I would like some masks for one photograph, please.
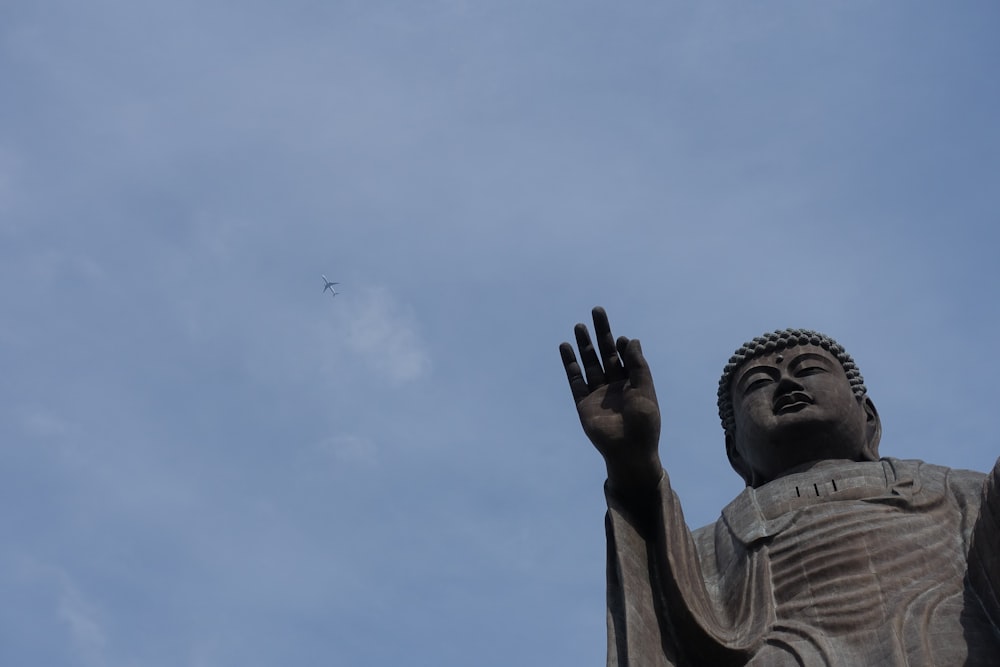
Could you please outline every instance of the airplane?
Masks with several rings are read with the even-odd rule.
[[[336,289],[332,286],[339,284],[338,282],[329,281],[325,275],[321,275],[325,283],[323,291],[326,292],[327,290],[331,291],[332,298],[335,297],[338,293]]]

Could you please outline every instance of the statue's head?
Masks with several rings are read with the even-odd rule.
[[[798,329],[787,329],[757,337],[737,350],[725,368],[719,384],[718,397],[719,413],[725,433],[727,453],[734,469],[752,486],[757,487],[792,469],[811,462],[830,459],[877,460],[881,426],[877,411],[867,395],[863,379],[852,358],[836,341],[820,333]]]

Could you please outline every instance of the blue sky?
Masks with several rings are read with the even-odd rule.
[[[999,8],[991,2],[748,3],[469,1],[6,1],[0,9],[0,359],[0,547],[0,664],[98,667],[586,665],[604,661],[603,463],[580,431],[556,348],[598,303],[607,307],[615,333],[642,338],[665,416],[660,451],[692,526],[709,523],[742,486],[726,462],[714,399],[719,373],[734,348],[758,333],[791,326],[817,329],[835,337],[855,356],[884,422],[882,454],[986,471],[1000,453],[996,427],[1000,187]],[[321,272],[342,283],[336,300],[322,293]]]

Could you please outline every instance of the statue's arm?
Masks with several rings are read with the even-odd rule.
[[[608,504],[605,526],[607,539],[607,595],[608,667],[623,667],[627,665],[648,665],[652,667],[675,667],[686,664],[670,614],[664,612],[660,579],[664,573],[658,554],[658,535],[662,532],[672,533],[677,527],[683,534],[682,539],[691,539],[686,526],[653,526],[657,513],[650,507],[640,516],[636,515],[615,494],[608,483],[604,488]],[[691,579],[700,578],[700,573],[687,573]]]
[[[759,569],[760,561],[743,560],[736,566],[748,575],[741,583],[743,594],[740,600],[723,600],[719,598],[718,564],[714,555],[699,548],[700,542],[687,526],[679,499],[670,486],[669,476],[664,472],[655,492],[655,500],[645,516],[635,516],[607,489],[608,597],[609,665],[711,665],[722,667],[744,665],[758,648],[771,617],[767,607],[768,592],[760,588],[765,579]],[[628,661],[612,662],[612,656],[628,656]]]
[[[652,377],[638,340],[612,336],[605,310],[595,307],[593,314],[596,347],[585,324],[576,325],[575,332],[579,361],[570,342],[560,344],[560,353],[583,430],[605,461],[608,474],[605,490],[608,500],[608,665],[649,665],[659,667],[693,664],[742,665],[757,635],[719,621],[719,604],[705,582],[695,543],[660,460],[658,448],[661,420]]]
[[[996,629],[1000,633],[1000,459],[984,482],[980,511],[973,532],[969,555],[969,580]]]

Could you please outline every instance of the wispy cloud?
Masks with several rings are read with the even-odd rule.
[[[105,654],[106,638],[97,607],[84,597],[78,589],[73,585],[68,576],[63,575],[58,601],[57,615],[67,626],[74,643],[85,663],[96,667],[106,665]]]
[[[376,443],[367,437],[347,434],[334,436],[324,439],[316,445],[315,450],[321,457],[333,460],[338,463],[359,465],[369,467],[377,464],[379,455]]]
[[[106,667],[109,663],[107,656],[108,639],[102,612],[99,606],[80,589],[70,572],[62,566],[29,557],[23,557],[13,565],[22,583],[30,585],[39,595],[47,600],[49,618],[62,627],[80,664],[90,667]],[[58,644],[62,642],[53,637]]]
[[[409,308],[397,302],[387,289],[375,287],[363,290],[358,299],[360,304],[350,323],[348,339],[350,348],[362,357],[371,368],[394,384],[401,384],[413,381],[430,371],[431,363],[430,356],[421,338],[415,317]]]
[[[22,406],[16,409],[18,420],[22,431],[28,438],[37,439],[63,438],[71,432],[71,425],[64,419],[50,410],[37,405]]]

